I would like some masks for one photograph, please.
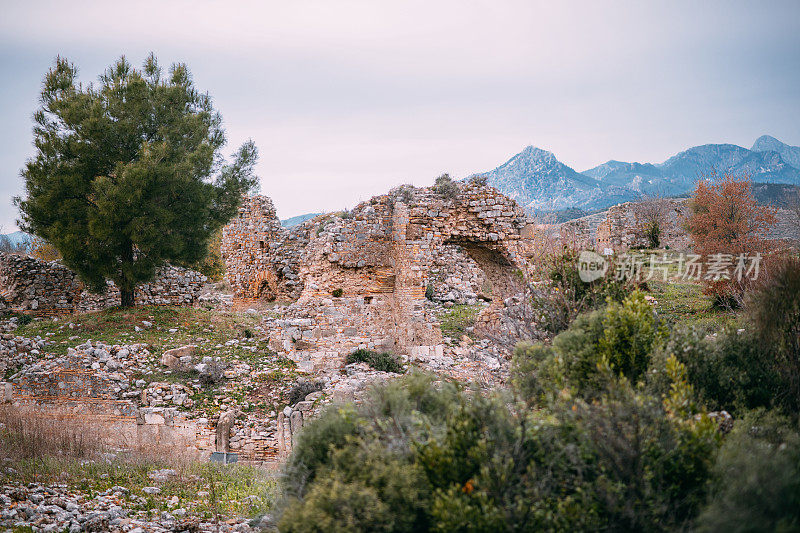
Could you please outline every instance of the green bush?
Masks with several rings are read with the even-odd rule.
[[[523,344],[516,348],[512,366],[512,378],[525,398],[536,402],[557,393],[566,386],[581,397],[588,398],[594,397],[601,393],[614,375],[623,376],[635,384],[642,380],[649,365],[652,350],[667,334],[642,294],[636,291],[621,303],[610,302],[606,308],[579,316],[568,329],[554,338],[552,346]]]
[[[387,352],[376,352],[363,349],[359,349],[347,356],[346,360],[346,364],[361,362],[368,364],[372,368],[379,371],[397,373],[403,373],[402,363],[392,354]]]
[[[778,394],[778,401],[789,413],[800,414],[800,257],[782,257],[766,264],[765,279],[745,296],[745,315],[758,340],[772,351],[775,367],[780,376],[782,387]]]
[[[605,275],[591,282],[584,282],[580,277],[578,267],[579,251],[565,246],[559,253],[550,255],[544,258],[541,268],[543,276],[550,286],[546,289],[534,291],[532,302],[535,317],[538,325],[549,333],[556,334],[566,329],[575,318],[583,313],[605,306],[608,300],[621,301],[633,291],[633,285],[625,280],[617,280],[612,274],[614,269],[610,267]]]
[[[718,443],[712,422],[692,411],[675,408],[692,392],[678,363],[671,364],[675,392],[665,403],[637,392],[623,380],[595,403],[556,401],[545,411],[518,409],[505,398],[460,390],[455,385],[414,373],[375,389],[370,399],[357,407],[332,408],[302,429],[285,470],[287,494],[279,519],[280,531],[568,531],[621,530],[661,531],[687,527],[704,498],[709,469]]]
[[[712,532],[774,531],[800,531],[800,436],[790,426],[788,421],[764,412],[757,412],[743,420],[736,422],[734,431],[727,439],[721,450],[714,470],[713,489],[707,506],[699,517],[697,530]]]
[[[780,379],[774,365],[774,357],[770,349],[751,334],[738,331],[734,328],[726,328],[714,338],[708,338],[694,328],[680,328],[671,333],[665,343],[656,350],[653,356],[653,367],[648,373],[648,386],[655,394],[664,394],[669,390],[668,377],[657,369],[662,368],[667,358],[674,357],[687,366],[688,379],[695,389],[698,401],[711,411],[725,410],[736,416],[748,410],[761,407],[769,408],[775,404],[776,391],[782,391]]]
[[[335,288],[337,289],[333,289],[331,293],[333,297],[339,298],[340,297],[343,295],[343,289],[341,288]]]
[[[430,284],[426,286],[425,295],[426,299],[433,301],[435,296],[435,290],[434,285]]]

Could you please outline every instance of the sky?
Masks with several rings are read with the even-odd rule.
[[[10,199],[25,192],[20,170],[33,151],[31,128],[43,77],[58,54],[77,64],[82,81],[92,81],[122,54],[139,66],[152,50],[162,64],[186,62],[199,89],[210,94],[225,123],[228,155],[247,139],[255,141],[261,155],[257,167],[262,193],[273,198],[280,217],[347,208],[400,184],[428,185],[443,171],[459,177],[493,169],[530,144],[552,151],[558,159],[581,172],[610,159],[657,163],[690,146],[709,143],[732,143],[750,147],[758,136],[768,133],[789,144],[800,145],[800,1],[741,2],[651,1],[646,2],[470,0],[348,1],[178,1],[174,0],[14,2],[3,0],[0,27],[0,232],[15,231],[18,214]]]

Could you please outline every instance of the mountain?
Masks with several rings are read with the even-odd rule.
[[[541,211],[574,208],[589,210],[602,209],[620,202],[635,200],[645,195],[677,196],[689,193],[699,180],[711,176],[715,172],[717,177],[729,172],[738,176],[747,175],[755,183],[800,185],[800,147],[787,145],[770,136],[763,136],[756,141],[752,150],[732,144],[708,144],[689,148],[658,164],[612,160],[580,173],[562,163],[549,151],[529,146],[492,171],[479,174],[488,178],[488,183],[529,209]]]
[[[22,243],[26,243],[30,242],[31,238],[27,233],[21,231],[18,231],[7,234],[0,235],[0,237],[7,238],[11,245],[17,245]]]
[[[290,228],[297,225],[302,223],[320,214],[321,213],[309,213],[291,217],[281,221],[281,226],[286,228]]]
[[[605,184],[622,186],[641,193],[655,193],[665,177],[664,173],[654,165],[650,164],[623,162],[611,160],[606,163],[583,172],[583,174],[598,180]]]
[[[493,170],[478,174],[487,177],[488,184],[496,188],[522,205],[534,209],[560,209],[584,203],[602,194],[600,183],[596,180],[581,174],[557,160],[553,153],[532,146],[528,146],[503,164]]]
[[[708,175],[713,168],[718,176],[728,172],[737,175],[748,175],[753,182],[800,184],[800,170],[787,163],[776,151],[756,152],[733,144],[709,144],[691,148],[672,157],[658,166],[666,174],[671,185],[679,192],[692,188],[698,180]]]
[[[788,145],[769,135],[763,135],[757,139],[751,149],[753,151],[760,152],[764,152],[768,151],[777,152],[785,162],[800,170],[800,147]]]

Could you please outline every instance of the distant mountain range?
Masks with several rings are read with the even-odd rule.
[[[281,220],[281,226],[286,228],[290,228],[300,224],[320,214],[321,213],[309,213],[300,215]]]
[[[7,234],[0,235],[0,237],[8,239],[8,241],[10,244],[15,246],[19,244],[28,243],[31,241],[31,236],[24,232],[20,231],[17,231]]]
[[[689,193],[700,179],[711,179],[713,172],[718,177],[726,173],[749,176],[753,182],[800,185],[800,147],[788,145],[767,135],[758,138],[751,149],[731,144],[708,144],[690,148],[658,164],[618,161],[612,160],[580,173],[562,163],[549,151],[529,146],[493,171],[475,174],[488,177],[488,183],[530,210],[556,210],[572,208],[587,210],[603,209],[615,204],[640,198],[647,195],[675,196]]]

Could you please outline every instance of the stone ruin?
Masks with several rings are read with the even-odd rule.
[[[611,207],[605,211],[565,222],[550,229],[556,238],[563,242],[582,248],[592,249],[605,254],[626,252],[631,249],[648,247],[648,243],[641,229],[641,223],[636,217],[642,202],[626,202]],[[689,212],[689,200],[684,198],[663,198],[656,200],[663,204],[663,215],[661,219],[661,246],[685,252],[691,248],[691,239],[685,226]],[[797,215],[791,210],[783,208],[776,208],[776,222],[767,233],[767,239],[785,246],[796,246],[800,239],[800,224],[797,220]]]
[[[545,241],[618,252],[638,245],[633,204],[622,204],[602,213],[556,226],[536,225],[515,202],[492,188],[469,182],[455,183],[455,194],[443,194],[435,188],[400,187],[355,206],[351,211],[321,215],[292,228],[282,228],[270,199],[259,195],[245,199],[236,217],[223,228],[221,251],[235,306],[265,308],[258,326],[277,356],[291,358],[301,370],[325,381],[325,401],[359,401],[369,383],[392,378],[392,374],[374,371],[361,363],[345,365],[346,355],[359,348],[393,352],[405,360],[455,379],[491,386],[504,381],[509,353],[495,341],[499,332],[519,340],[514,310],[524,293]],[[16,406],[67,416],[90,418],[107,429],[117,442],[135,446],[158,443],[205,457],[212,451],[234,452],[244,461],[274,464],[290,450],[298,429],[318,410],[322,392],[315,392],[263,419],[234,420],[230,410],[225,421],[192,416],[192,389],[177,383],[136,381],[134,374],[153,364],[145,346],[80,345],[66,355],[38,361],[43,345],[7,334],[0,336],[0,351],[21,354],[12,366],[24,368],[0,388],[1,395]],[[0,295],[5,308],[48,314],[93,310],[117,304],[120,298],[112,285],[104,295],[89,295],[73,273],[58,263],[45,263],[28,258],[0,255]],[[195,272],[168,267],[157,280],[137,291],[137,303],[191,304],[197,301],[204,278]],[[460,303],[478,309],[473,338],[445,339],[440,326],[440,312]],[[663,242],[678,250],[689,247],[679,220],[686,207],[682,200],[670,200],[669,222],[662,236]],[[240,365],[225,378],[239,380],[251,378],[249,365]]]
[[[108,282],[106,290],[99,294],[89,292],[73,271],[56,261],[45,262],[31,257],[0,253],[0,311],[12,311],[43,315],[54,315],[95,311],[120,305],[120,294],[113,282]],[[154,281],[138,286],[135,292],[135,305],[195,305],[206,279],[204,275],[191,270],[167,265],[159,272]]]
[[[605,211],[565,222],[559,225],[556,232],[561,240],[582,248],[592,249],[605,254],[624,252],[634,248],[645,248],[649,245],[640,228],[641,224],[637,217],[637,202],[626,202],[613,206]],[[679,250],[689,250],[692,241],[683,227],[688,213],[688,199],[658,199],[663,205],[663,215],[661,219],[660,245]]]
[[[281,228],[270,199],[262,196],[247,198],[236,217],[223,230],[222,255],[226,265],[226,275],[239,302],[291,302],[282,317],[273,324],[270,341],[274,350],[288,355],[307,371],[339,367],[345,354],[360,347],[409,354],[435,354],[442,351],[442,337],[438,323],[426,305],[426,296],[454,303],[474,303],[480,299],[490,304],[484,313],[498,312],[506,299],[524,292],[524,274],[527,268],[526,250],[533,230],[523,210],[515,202],[489,187],[468,182],[456,184],[458,192],[449,199],[432,188],[422,189],[405,186],[357,205],[352,211],[318,216],[291,229]]]

